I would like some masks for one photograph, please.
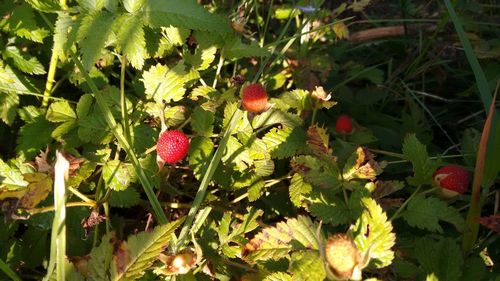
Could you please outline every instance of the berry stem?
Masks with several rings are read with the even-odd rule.
[[[392,216],[389,220],[389,221],[393,221],[394,219],[398,218],[401,212],[405,209],[408,204],[418,193],[422,186],[423,185],[419,185],[406,201],[404,202]],[[431,190],[433,190],[432,188]]]

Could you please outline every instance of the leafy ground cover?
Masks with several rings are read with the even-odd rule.
[[[0,0],[0,207],[0,279],[21,280],[498,280],[500,258],[499,217],[500,125],[496,98],[500,77],[499,5],[494,1],[367,1],[287,1],[59,0]]]

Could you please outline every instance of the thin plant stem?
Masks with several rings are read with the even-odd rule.
[[[1,258],[0,260],[0,270],[4,272],[4,274],[8,276],[11,280],[16,281],[22,281],[22,280]]]
[[[29,210],[28,211],[30,215],[32,215],[44,213],[51,212],[55,210],[55,206],[48,206],[46,207],[40,208],[36,208]],[[67,207],[83,207],[81,206],[88,207],[93,207],[96,205],[91,203],[85,202],[68,202],[64,205]]]
[[[76,189],[71,187],[68,187],[68,190],[74,194],[75,196],[79,197],[82,201],[93,204],[95,205],[96,203],[95,201],[89,198],[85,195],[81,193]]]
[[[403,203],[393,215],[390,219],[390,221],[392,221],[397,218],[400,214],[406,207],[409,203],[418,193],[422,186],[423,185],[419,185],[406,201]]]
[[[57,66],[58,58],[57,52],[56,54],[53,49],[51,56],[48,73],[47,75],[47,79],[43,96],[42,105],[43,109],[47,107],[49,103],[49,99],[52,93],[52,89],[54,84],[54,80]]]
[[[224,151],[231,135],[237,123],[237,121],[241,119],[243,112],[237,109],[233,115],[229,124],[220,142],[218,147],[213,156],[210,162],[206,172],[201,182],[197,193],[193,201],[191,209],[189,211],[185,221],[174,249],[176,251],[184,247],[190,229],[198,210],[203,202],[209,184],[222,157]]]
[[[214,88],[216,88],[217,84],[217,80],[219,76],[224,63],[224,56],[222,51],[219,57],[219,61],[217,67],[217,68],[214,79],[212,86]]]
[[[122,125],[124,129],[124,133],[126,138],[130,139],[130,131],[128,117],[128,112],[126,103],[125,88],[125,78],[127,62],[126,56],[122,55],[120,60],[121,62],[120,83],[120,96],[122,121]]]

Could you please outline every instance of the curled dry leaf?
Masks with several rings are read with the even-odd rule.
[[[82,219],[81,224],[85,231],[86,236],[89,229],[99,224],[105,220],[107,218],[103,215],[100,215],[98,211],[97,210],[93,210],[87,218]]]
[[[196,264],[196,254],[190,250],[186,250],[176,254],[168,254],[170,255],[161,254],[158,258],[161,262],[165,264],[165,266],[159,270],[160,273],[166,275],[172,275],[185,274],[189,272]]]
[[[483,217],[479,218],[479,223],[486,227],[487,228],[497,233],[500,233],[500,215],[496,214],[498,215],[492,215],[487,217]]]
[[[54,171],[54,163],[51,163],[48,158],[48,155],[50,151],[49,147],[44,151],[40,151],[39,155],[35,157],[35,161],[34,165],[37,171],[41,173],[47,173],[53,175]],[[75,175],[77,170],[79,169],[82,164],[87,159],[83,158],[79,158],[67,153],[63,153],[64,157],[69,161],[69,170],[68,175],[71,177]]]
[[[344,169],[343,178],[346,180],[354,179],[355,178],[373,180],[382,172],[385,166],[385,162],[379,163],[374,160],[374,156],[367,148],[363,147],[358,147],[355,153],[351,157],[348,161]],[[355,157],[355,160],[352,158]]]
[[[307,129],[307,139],[306,143],[310,147],[314,154],[329,154],[328,143],[328,135],[325,129],[319,127],[315,125],[312,126]]]

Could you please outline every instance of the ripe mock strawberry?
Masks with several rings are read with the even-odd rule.
[[[356,280],[360,279],[361,271],[359,267],[361,259],[359,251],[351,238],[344,234],[336,234],[328,239],[325,248],[325,256],[329,266],[329,268],[338,280],[346,280],[351,279]]]
[[[470,181],[470,174],[467,170],[460,166],[456,165],[447,165],[437,170],[434,174],[434,181],[441,189],[442,194],[446,197],[452,197],[466,192],[468,188]]]
[[[265,111],[268,107],[268,96],[265,90],[261,84],[248,84],[242,91],[242,104],[245,109],[250,112],[255,113],[259,113]]]
[[[336,121],[336,132],[340,134],[348,134],[352,132],[353,130],[353,123],[351,117],[345,114],[343,114],[339,116]]]
[[[189,140],[187,136],[183,133],[179,131],[175,130],[169,130],[171,131],[166,131],[160,134],[157,144],[156,150],[159,157],[165,162],[171,164],[181,160],[186,156],[189,150]]]

